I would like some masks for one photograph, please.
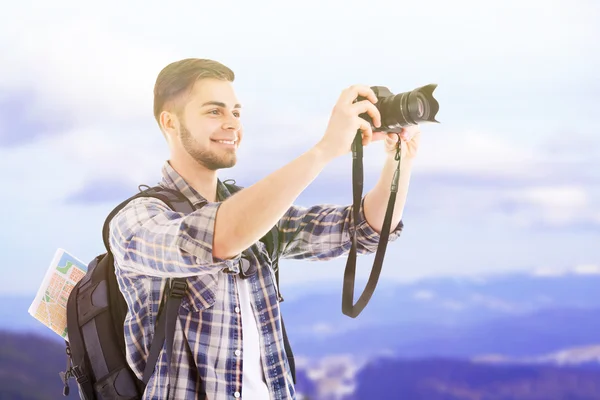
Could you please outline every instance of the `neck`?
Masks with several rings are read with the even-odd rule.
[[[190,158],[176,158],[172,157],[169,160],[170,165],[180,174],[185,181],[209,202],[215,202],[217,198],[217,175],[216,171],[205,169],[207,168]]]

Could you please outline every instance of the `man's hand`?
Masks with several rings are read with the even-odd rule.
[[[420,136],[420,129],[417,125],[404,128],[399,134],[393,133],[374,132],[373,136],[373,140],[384,140],[384,144],[386,159],[380,178],[373,189],[367,193],[364,202],[365,212],[365,216],[369,224],[376,232],[381,233],[384,220],[390,195],[390,186],[398,165],[395,160],[396,148],[399,137],[402,141],[401,146],[401,165],[396,199],[392,218],[391,229],[394,229],[402,219],[403,212],[407,197],[408,188],[412,169],[412,160],[416,155],[419,144]]]
[[[373,132],[371,126],[365,119],[360,117],[361,114],[366,113],[370,116],[376,128],[381,125],[381,117],[379,111],[374,104],[377,102],[377,97],[370,87],[363,85],[354,85],[343,91],[334,107],[325,133],[323,137],[316,146],[332,159],[350,152],[352,143],[359,129],[362,135],[362,142],[365,147],[371,141]],[[354,101],[360,96],[366,99],[356,102]]]
[[[384,146],[386,155],[393,157],[396,153],[396,147],[398,139],[402,140],[401,149],[401,159],[412,159],[416,156],[419,145],[420,137],[421,134],[419,125],[411,125],[413,126],[404,127],[400,133],[394,133],[374,132],[372,141],[384,140]]]

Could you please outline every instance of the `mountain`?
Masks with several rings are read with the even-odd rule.
[[[562,308],[556,309],[541,310],[530,314],[500,318],[496,320],[450,330],[442,330],[424,340],[411,343],[404,343],[396,349],[399,354],[410,356],[432,356],[465,357],[494,351],[508,356],[522,357],[543,353],[553,352],[568,347],[596,344],[600,342],[600,309],[589,309]]]
[[[380,282],[369,304],[355,320],[341,314],[341,296],[342,278],[336,286],[330,283],[318,285],[287,286],[282,280],[282,292],[286,300],[282,305],[283,312],[290,316],[286,322],[293,331],[311,334],[311,329],[319,331],[329,330],[338,332],[357,328],[362,325],[403,323],[441,323],[449,325],[460,325],[483,322],[505,316],[524,315],[541,309],[558,308],[600,308],[600,275],[576,273],[561,275],[550,275],[538,271],[534,273],[517,273],[483,277],[453,277],[426,279],[411,283]],[[355,286],[355,298],[359,295],[366,282],[357,282]]]
[[[21,400],[40,400],[65,399],[62,395],[63,386],[58,373],[66,369],[66,358],[65,347],[55,341],[33,334],[17,334],[10,332],[0,331],[0,399]],[[71,392],[75,391],[74,380],[71,384]]]
[[[63,393],[63,386],[58,373],[66,369],[66,357],[64,341],[62,345],[54,340],[35,334],[0,331],[0,399],[15,400],[56,400],[65,399]],[[298,368],[297,374],[297,390],[306,397],[314,399],[315,391],[315,383],[308,375],[306,369]],[[72,377],[69,381],[70,391],[69,398],[79,398],[75,380]]]
[[[564,363],[588,362],[599,355],[598,347],[566,349],[559,353],[544,355],[528,360],[511,360],[505,357],[500,361],[488,359],[470,360],[435,357],[419,359],[376,357],[361,362],[350,356],[324,356],[317,360],[298,359],[297,369],[299,399],[324,400],[398,399],[409,400],[457,400],[488,399],[517,400],[600,399],[600,369],[581,367],[561,367],[549,365],[559,359]],[[0,399],[47,400],[64,398],[58,372],[64,369],[66,360],[63,346],[38,335],[9,332],[0,332]],[[75,382],[71,380],[71,396],[77,397]]]
[[[391,353],[400,356],[423,357],[435,356],[464,357],[496,351],[512,356],[524,356],[555,351],[567,347],[600,343],[600,275],[576,273],[561,275],[552,275],[539,271],[535,274],[512,274],[483,278],[437,278],[409,284],[393,284],[389,282],[379,286],[371,302],[359,317],[352,319],[342,314],[340,308],[341,295],[322,286],[316,294],[305,290],[304,294],[290,290],[292,299],[281,304],[290,341],[297,353],[307,356],[318,356],[322,354],[349,354],[360,356]]]
[[[531,400],[563,400],[567,399],[588,400],[600,398],[600,370],[596,369],[505,363],[498,365],[467,360],[443,358],[408,359],[383,357],[374,358],[364,363],[358,363],[350,357],[324,357],[317,362],[307,363],[300,360],[298,367],[298,399],[323,400],[399,399],[406,400],[470,400],[474,399]],[[0,398],[20,400],[47,400],[64,398],[58,372],[64,369],[65,363],[64,347],[52,341],[37,335],[0,332]],[[586,352],[582,349],[567,349],[563,353],[577,353],[579,358]],[[71,396],[77,397],[75,382],[71,381]]]
[[[440,357],[413,358],[392,356],[380,356],[363,359],[350,355],[325,355],[318,359],[297,358],[299,369],[305,371],[313,383],[311,399],[332,400],[389,399],[417,400],[421,399],[468,400],[508,400],[597,399],[600,383],[595,381],[600,373],[600,345],[564,349],[558,352],[538,355],[534,357],[514,358],[493,354],[467,359]]]
[[[412,283],[380,282],[370,303],[357,318],[350,318],[341,313],[341,286],[328,283],[295,286],[282,283],[282,291],[285,298],[282,308],[290,341],[297,355],[318,356],[325,354],[347,353],[368,355],[393,352],[401,356],[434,356],[439,355],[464,357],[497,350],[511,356],[525,356],[530,350],[537,354],[572,346],[592,344],[600,340],[599,314],[600,306],[600,275],[581,270],[561,275],[540,271],[533,273],[517,273],[494,276],[461,278],[455,277],[428,279]],[[17,297],[0,297],[4,307],[0,308],[0,328],[20,332],[36,332],[60,343],[60,338],[28,314],[27,310],[33,299],[33,295]],[[364,288],[364,282],[358,281],[355,287]],[[577,331],[569,331],[568,326],[578,326]]]
[[[353,394],[346,396],[343,400],[384,399],[423,400],[501,400],[594,400],[600,398],[600,371],[580,368],[562,368],[551,366],[513,365],[485,365],[462,360],[432,358],[423,360],[379,359],[366,365],[356,376],[356,387]]]
[[[530,314],[504,317],[489,321],[462,325],[410,323],[400,323],[385,325],[374,325],[340,333],[318,336],[297,338],[292,330],[288,331],[290,342],[296,354],[308,357],[318,357],[324,354],[348,354],[364,358],[379,354],[392,354],[403,357],[426,357],[437,356],[467,358],[481,354],[498,353],[512,357],[523,357],[552,352],[565,348],[576,346],[593,345],[600,343],[600,309],[551,309],[537,311]]]
[[[592,368],[600,368],[600,345],[590,345],[561,349],[561,350],[545,354],[522,357],[514,357],[503,355],[499,353],[494,353],[482,354],[472,358],[472,361],[476,362],[496,364],[544,364],[562,366],[571,366],[569,365],[586,366]]]

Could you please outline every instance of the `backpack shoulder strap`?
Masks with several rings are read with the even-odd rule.
[[[185,278],[174,278],[167,281],[166,302],[166,311],[163,312],[163,301],[161,301],[155,331],[155,337],[152,342],[150,350],[142,380],[144,386],[146,385],[153,371],[157,361],[159,353],[163,346],[166,339],[167,367],[169,371],[170,361],[172,357],[172,347],[177,314],[181,301],[187,289],[187,282]],[[109,239],[109,230],[110,222],[115,216],[120,211],[130,202],[136,198],[145,197],[153,197],[162,201],[175,212],[188,213],[194,212],[194,207],[186,197],[179,191],[167,188],[159,185],[142,190],[141,186],[137,188],[141,191],[125,200],[112,210],[106,219],[103,226],[103,239],[106,249],[110,254]],[[170,287],[168,282],[171,281]]]
[[[110,252],[109,243],[109,228],[110,222],[118,212],[122,210],[128,203],[137,198],[144,197],[154,197],[164,202],[173,210],[177,212],[190,213],[194,210],[193,206],[185,196],[179,191],[167,188],[158,185],[142,191],[130,197],[122,202],[110,212],[103,225],[103,240],[106,250]]]

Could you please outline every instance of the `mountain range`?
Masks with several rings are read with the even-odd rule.
[[[410,283],[380,282],[371,302],[356,319],[341,314],[341,287],[329,284],[281,287],[286,301],[281,304],[289,337],[297,360],[299,392],[306,396],[298,399],[347,400],[389,398],[396,399],[511,399],[520,400],[589,399],[600,398],[600,290],[600,275],[589,270],[550,275],[547,271],[528,274],[522,273],[480,278],[439,278]],[[1,298],[5,307],[0,309],[0,329],[11,331],[0,339],[11,348],[23,349],[23,355],[1,345],[0,364],[5,376],[12,376],[6,371],[14,365],[33,374],[42,374],[40,381],[46,382],[55,394],[63,390],[57,375],[64,363],[64,342],[27,313],[32,296]],[[18,384],[28,388],[31,397],[0,397],[5,398],[43,398],[43,391],[35,394],[27,383],[31,377],[17,368],[18,379],[6,380],[8,389]],[[42,347],[53,354],[44,355],[44,369],[36,368],[33,360],[44,352],[35,350]],[[364,288],[364,282],[356,282],[356,288]]]
[[[341,294],[339,289],[329,291],[325,288],[316,293],[293,291],[289,303],[283,302],[282,307],[292,345],[307,356],[317,356],[325,351],[329,354],[350,354],[367,357],[372,354],[392,354],[402,357],[425,357],[434,356],[469,357],[492,352],[499,352],[507,356],[534,356],[568,347],[592,345],[600,342],[600,274],[571,273],[561,275],[538,271],[530,274],[522,273],[483,278],[438,278],[407,284],[385,283],[379,286],[370,303],[355,320],[340,313]],[[363,282],[355,286],[362,288]]]
[[[376,400],[380,399],[409,400],[569,400],[591,400],[600,398],[600,368],[583,366],[561,367],[548,363],[549,359],[529,360],[472,360],[438,357],[411,359],[381,356],[374,357],[364,364],[357,363],[351,357],[323,356],[318,365],[299,365],[297,371],[297,382],[298,400]],[[40,335],[0,331],[0,398],[12,400],[40,400],[63,399],[63,385],[57,372],[64,370],[65,360],[64,346]],[[597,347],[593,349],[576,349],[564,351],[558,357],[564,361],[566,353],[576,353],[579,360],[585,360],[584,354],[589,350],[597,358],[599,351]],[[75,380],[70,380],[70,397],[78,398]]]
[[[286,286],[282,280],[282,291],[286,300],[281,305],[290,341],[297,355],[308,357],[330,354],[348,354],[367,357],[373,354],[395,354],[402,357],[437,356],[468,357],[498,351],[507,356],[534,356],[568,347],[591,345],[600,342],[600,275],[595,273],[568,273],[561,275],[537,272],[528,274],[519,273],[481,278],[439,278],[410,283],[380,282],[371,301],[357,318],[351,318],[341,313],[341,287],[326,283],[319,285]],[[29,315],[27,311],[34,294],[28,296],[0,298],[5,306],[0,309],[0,329],[38,333],[60,341],[59,337]],[[364,288],[364,282],[356,282],[356,288]]]

